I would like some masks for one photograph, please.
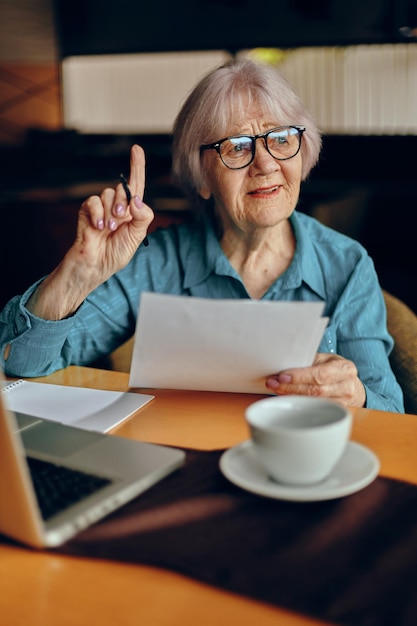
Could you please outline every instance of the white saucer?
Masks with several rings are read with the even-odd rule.
[[[227,450],[220,458],[220,468],[225,477],[238,486],[253,493],[275,499],[298,501],[317,501],[334,499],[349,495],[362,489],[371,483],[378,474],[380,465],[378,459],[372,451],[357,443],[349,442],[341,459],[329,477],[322,482],[309,486],[292,486],[278,483],[269,478],[266,472],[257,461],[251,439]]]

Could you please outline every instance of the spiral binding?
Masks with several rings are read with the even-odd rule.
[[[19,379],[19,380],[6,384],[6,386],[2,388],[1,387],[1,392],[4,393],[8,392],[19,386],[25,382],[23,379]]]

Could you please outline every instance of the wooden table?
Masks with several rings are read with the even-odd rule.
[[[95,623],[104,626],[218,626],[228,625],[251,626],[258,624],[265,626],[305,626],[324,623],[202,584],[171,572],[149,567],[62,556],[9,545],[0,542],[0,622],[8,626],[90,626]],[[164,444],[203,449],[219,449],[234,445],[249,437],[243,415],[245,407],[261,397],[253,395],[159,390],[146,390],[155,394],[157,398],[114,431],[121,436]],[[352,439],[366,445],[378,455],[381,463],[381,475],[417,483],[417,464],[414,444],[417,440],[417,416],[396,414],[364,409],[355,409]],[[40,380],[44,382],[117,390],[128,390],[128,374],[80,367],[70,367]]]

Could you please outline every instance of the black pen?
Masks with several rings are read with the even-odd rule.
[[[128,183],[124,175],[121,172],[120,176],[120,180],[126,195],[129,205],[132,197],[130,189],[128,185]],[[149,241],[147,236],[146,235],[142,243],[143,243],[144,247],[149,245]]]

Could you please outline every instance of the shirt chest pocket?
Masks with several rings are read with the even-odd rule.
[[[319,348],[319,352],[328,353],[337,353],[337,342],[336,325],[330,323],[326,328],[323,335]]]

